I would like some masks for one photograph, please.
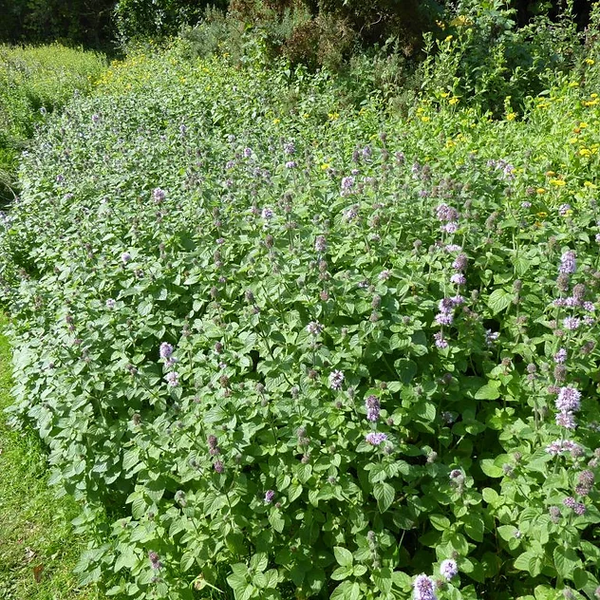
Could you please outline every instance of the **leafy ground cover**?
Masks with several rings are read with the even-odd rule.
[[[97,600],[103,596],[90,588],[81,590],[72,571],[83,547],[81,539],[73,537],[70,521],[78,514],[78,508],[70,497],[57,501],[54,492],[47,485],[47,456],[35,432],[14,431],[6,425],[3,417],[0,430],[0,597],[6,600],[20,600],[25,598],[33,600]],[[0,407],[4,409],[11,404],[11,356],[7,338],[0,336]],[[0,327],[6,326],[6,318],[0,317]]]
[[[98,84],[95,97],[74,101],[62,118],[51,121],[22,168],[23,195],[4,224],[1,246],[2,295],[14,314],[16,418],[34,425],[50,449],[51,481],[86,504],[76,523],[98,539],[77,568],[85,582],[108,581],[108,593],[137,598],[194,598],[229,585],[237,599],[296,597],[367,598],[487,598],[545,599],[598,597],[600,412],[598,401],[598,148],[597,68],[591,55],[567,75],[548,74],[548,90],[526,100],[520,117],[505,97],[503,119],[493,120],[447,88],[429,89],[405,120],[386,110],[378,95],[354,96],[341,79],[265,64],[258,46],[238,69],[219,59],[189,60],[180,44],[155,57],[141,53],[111,67]],[[116,517],[111,532],[96,524],[96,515],[107,509]]]
[[[27,141],[33,136],[36,125],[42,122],[47,114],[62,107],[72,98],[74,93],[83,92],[90,89],[93,82],[105,66],[105,61],[100,54],[65,47],[58,44],[35,47],[31,46],[23,47],[0,45],[0,203],[12,200],[16,192],[16,172],[19,154],[25,147]]]

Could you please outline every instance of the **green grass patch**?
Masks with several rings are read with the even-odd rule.
[[[81,550],[82,542],[73,535],[70,520],[78,513],[78,508],[70,498],[56,499],[53,490],[48,488],[46,475],[47,457],[37,437],[33,432],[12,430],[3,415],[0,421],[0,597],[4,600],[69,600],[77,598],[83,600],[97,600],[102,597],[92,588],[80,589],[72,572]],[[12,401],[10,390],[12,384],[10,349],[7,339],[0,334],[0,409],[6,408]],[[0,315],[0,328],[7,324],[6,317]]]

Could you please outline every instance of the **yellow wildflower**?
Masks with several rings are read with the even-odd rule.
[[[339,113],[335,112],[331,112],[333,113],[328,113],[328,118],[333,121],[339,119]]]
[[[320,168],[324,171],[330,168],[330,164],[328,163],[323,163]]]
[[[579,87],[579,83],[575,81],[573,81],[569,83],[569,87],[573,88],[578,87]]]
[[[444,41],[446,42],[450,42],[453,38],[453,35],[448,35],[445,39]]]
[[[564,180],[560,179],[551,179],[548,183],[557,187],[562,187],[566,185],[566,183]]]
[[[512,112],[511,112],[506,115],[506,119],[507,121],[511,121],[515,120],[516,116],[516,113]]]
[[[280,123],[280,119],[278,118],[274,118],[272,123],[276,125]]]
[[[536,193],[538,194],[542,194],[546,193],[546,191],[545,189],[540,187],[541,188],[537,188]]]
[[[594,60],[590,58],[587,58],[583,61],[587,64],[590,65],[590,66],[595,64],[595,62]]]
[[[597,187],[596,185],[589,181],[585,181],[583,185],[584,185],[584,187],[592,189],[596,189]]]
[[[424,122],[429,122],[431,120],[430,117],[426,116],[422,116],[421,119]]]
[[[539,212],[535,215],[541,218],[544,218],[548,216],[546,212],[542,211],[540,212]]]
[[[450,99],[449,102],[450,105],[455,105],[459,102],[459,98],[454,97]]]
[[[579,155],[582,156],[589,156],[592,154],[590,150],[586,148],[581,148],[579,151]]]

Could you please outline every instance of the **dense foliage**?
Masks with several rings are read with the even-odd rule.
[[[93,99],[78,99],[38,137],[38,149],[24,160],[23,193],[0,237],[2,295],[14,314],[16,418],[34,424],[49,447],[54,482],[82,501],[81,528],[93,531],[96,512],[108,506],[116,522],[81,559],[82,579],[111,581],[110,593],[136,598],[193,598],[227,581],[237,599],[317,596],[336,599],[401,598],[479,598],[492,588],[496,598],[595,598],[598,593],[600,410],[598,403],[598,245],[600,238],[597,192],[599,102],[593,54],[539,95],[526,99],[521,119],[505,97],[496,122],[447,89],[430,89],[404,120],[387,111],[376,94],[358,104],[340,80],[282,64],[267,70],[261,46],[248,47],[243,67],[233,68],[220,59],[184,61],[179,46],[153,59],[141,54],[110,66]]]
[[[45,120],[48,114],[65,106],[75,94],[84,93],[92,88],[92,83],[106,67],[105,59],[97,53],[67,48],[54,44],[41,47],[15,47],[0,45],[0,205],[11,199],[17,194],[16,172],[18,157],[25,148],[28,140],[33,136],[36,127]]]

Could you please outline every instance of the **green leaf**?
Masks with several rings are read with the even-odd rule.
[[[491,380],[486,384],[478,389],[475,395],[475,399],[482,400],[493,400],[498,399],[501,395],[498,388],[500,387],[500,382],[495,380]]]
[[[375,585],[379,590],[385,594],[391,593],[392,583],[393,582],[391,569],[387,567],[377,570],[372,571],[372,578]]]
[[[265,571],[268,565],[268,557],[266,553],[261,552],[253,555],[250,560],[250,569],[261,573]]]
[[[385,482],[375,483],[373,489],[373,494],[377,501],[379,510],[382,514],[387,511],[394,501],[395,497],[395,490],[393,486]]]
[[[554,551],[553,555],[554,563],[557,572],[561,577],[570,579],[576,567],[580,566],[580,561],[574,549],[561,546],[557,546]]]
[[[479,461],[480,467],[484,474],[490,477],[496,478],[501,477],[505,474],[501,467],[495,465],[493,459],[483,459]]]
[[[335,581],[341,581],[348,578],[353,574],[353,570],[351,566],[342,566],[335,569],[331,575],[331,579]]]
[[[511,304],[514,296],[514,294],[508,292],[503,289],[497,289],[492,292],[488,298],[487,303],[493,315],[503,311]]]
[[[330,597],[330,600],[359,600],[360,596],[360,588],[358,583],[354,582],[344,581],[334,590]]]
[[[281,533],[285,526],[285,521],[282,515],[280,510],[276,508],[271,510],[268,518],[271,525],[275,531]]]
[[[489,504],[493,506],[497,503],[500,498],[499,494],[495,490],[491,488],[484,488],[482,491],[482,496],[484,501]]]
[[[482,542],[484,535],[484,522],[482,518],[479,514],[471,512],[463,518],[464,528],[466,534],[472,539],[478,542]]]
[[[342,547],[336,546],[334,549],[334,555],[336,560],[339,565],[344,566],[351,566],[353,563],[353,557],[352,553],[348,550]]]

